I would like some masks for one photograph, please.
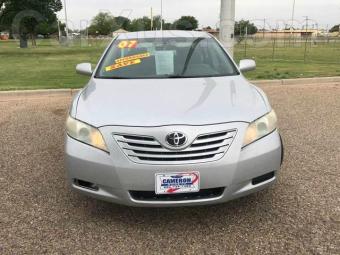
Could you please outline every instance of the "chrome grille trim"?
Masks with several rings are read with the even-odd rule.
[[[218,160],[222,158],[232,143],[236,135],[237,131],[235,128],[234,130],[222,131],[199,135],[185,148],[180,150],[173,149],[169,149],[166,147],[154,137],[132,134],[119,134],[113,133],[113,137],[126,156],[135,163],[148,164],[184,164],[201,163]]]
[[[161,158],[169,158],[167,159],[177,158],[181,159],[184,158],[193,157],[206,156],[213,155],[221,153],[224,153],[224,147],[220,148],[219,147],[218,151],[208,152],[192,153],[192,152],[188,154],[189,153],[179,153],[177,154],[173,152],[171,152],[168,154],[164,154],[158,155],[160,154],[146,153],[141,153],[136,151],[130,152],[129,151],[128,156],[135,157],[142,157]]]

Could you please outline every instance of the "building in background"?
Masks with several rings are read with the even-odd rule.
[[[119,29],[117,30],[112,33],[113,37],[115,37],[121,34],[129,32],[123,29]]]
[[[209,33],[214,36],[214,37],[219,38],[219,33],[220,33],[219,29],[214,29],[209,27],[207,28],[199,29],[196,31],[203,31]]]
[[[253,35],[248,35],[248,38],[255,38],[262,39],[260,38],[269,39],[275,38],[278,39],[292,38],[299,39],[311,38],[324,37],[336,37],[340,36],[340,32],[336,32],[330,33],[328,30],[324,29],[297,29],[292,31],[290,30],[267,30],[259,29],[257,33]],[[218,28],[214,29],[209,27],[207,28],[199,29],[196,31],[204,31],[209,33],[215,37],[219,39],[220,32]]]
[[[266,39],[275,38],[284,38],[291,37],[298,38],[315,37],[319,36],[323,33],[322,32],[321,30],[313,29],[307,29],[309,30],[303,29],[296,29],[292,31],[290,30],[270,30],[272,31],[264,30],[266,31],[260,30],[253,36],[256,38],[268,38]]]

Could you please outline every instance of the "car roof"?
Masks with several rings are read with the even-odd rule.
[[[133,39],[137,38],[141,39],[146,38],[179,38],[177,37],[184,38],[197,38],[201,37],[205,38],[209,38],[212,36],[206,32],[196,31],[191,31],[171,30],[165,30],[161,31],[157,30],[159,31],[145,31],[133,32],[123,33],[119,35],[118,34],[118,39]]]

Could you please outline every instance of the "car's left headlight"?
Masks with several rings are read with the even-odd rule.
[[[79,141],[94,147],[102,150],[108,152],[108,150],[105,142],[102,135],[98,129],[87,124],[77,120],[69,116],[68,117],[66,123],[66,130],[68,135],[73,138]]]
[[[276,114],[274,110],[271,111],[271,112],[257,120],[251,123],[250,124],[246,132],[245,139],[244,137],[243,147],[244,147],[258,140],[271,133],[276,129],[277,129],[277,118]]]

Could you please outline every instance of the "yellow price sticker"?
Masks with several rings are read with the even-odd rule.
[[[149,52],[145,52],[147,53],[136,54],[138,55],[133,55],[121,58],[115,60],[116,63],[119,63],[133,60],[138,59],[140,59],[147,58],[151,56]]]
[[[113,71],[113,70],[125,67],[133,65],[136,65],[141,63],[141,59],[134,59],[134,60],[123,62],[112,65],[105,68],[105,71],[108,72]]]
[[[136,48],[138,44],[138,41],[137,40],[133,40],[127,41],[129,40],[123,40],[125,41],[121,41],[118,45],[118,48],[122,49],[129,48]]]

